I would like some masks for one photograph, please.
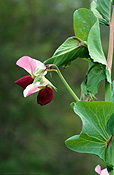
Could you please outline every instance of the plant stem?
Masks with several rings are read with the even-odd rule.
[[[114,31],[114,7],[113,9],[112,18],[110,24],[110,30],[109,43],[109,47],[107,61],[107,69],[109,72],[111,78],[112,61],[113,59],[113,45]],[[111,99],[111,83],[107,82],[107,79],[105,82],[105,101],[110,101]]]
[[[75,100],[76,102],[80,101],[80,100],[71,88],[66,81],[61,73],[59,69],[56,65],[52,64],[46,65],[48,67],[52,66],[56,67],[56,71],[58,74],[63,83],[72,96]]]
[[[107,68],[109,71],[111,75],[112,64],[113,52],[113,45],[114,31],[114,7],[113,9],[112,18],[110,24],[110,30],[109,43],[108,57],[107,60]]]
[[[59,69],[57,67],[57,72],[60,78],[67,89],[75,100],[75,101],[79,102],[77,101],[80,101],[78,97],[77,96],[73,91],[64,78],[61,73]]]
[[[105,81],[105,101],[111,101],[111,83],[109,83],[106,79]]]
[[[107,70],[109,71],[110,75],[111,78],[112,61],[113,59],[113,47],[114,31],[114,8],[113,6],[112,18],[110,24],[110,29],[109,44],[108,56],[107,61]],[[108,152],[108,163],[114,166],[114,139],[114,137],[109,145]],[[107,82],[106,81],[105,89],[106,87],[105,91],[106,89],[105,96],[105,100],[106,100],[108,99],[109,101],[108,96],[108,95],[111,96],[110,93],[111,95],[111,83]],[[113,166],[113,170],[110,172],[109,173],[110,175],[114,175],[114,168]]]
[[[114,138],[112,138],[112,140],[109,145],[108,152],[108,158],[109,162],[107,162],[111,165],[114,165]],[[114,169],[110,172],[109,173],[110,175],[114,175]]]

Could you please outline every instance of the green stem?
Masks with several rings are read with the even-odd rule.
[[[111,101],[111,83],[107,82],[107,80],[105,80],[105,101]]]
[[[110,175],[114,175],[114,170],[113,170],[108,174]]]
[[[73,91],[64,78],[61,73],[59,69],[57,67],[57,72],[60,78],[67,89],[75,100],[75,101],[79,102],[77,101],[80,101],[78,97],[77,96]]]
[[[114,138],[112,138],[112,140],[109,145],[108,150],[108,162],[109,164],[114,166]],[[110,175],[114,175],[114,168],[112,168],[111,172],[109,172]]]
[[[80,100],[71,88],[66,81],[61,73],[59,69],[56,65],[52,64],[46,65],[48,67],[52,66],[56,67],[56,71],[58,74],[63,83],[72,96],[75,100],[76,102],[80,101]]]
[[[109,43],[109,47],[107,61],[107,69],[109,72],[111,78],[112,61],[113,59],[113,45],[114,31],[114,7],[113,9],[112,18],[110,24],[110,30]],[[107,82],[107,79],[105,82],[105,101],[110,101],[111,99],[111,83]]]
[[[111,18],[110,26],[110,30],[109,45],[108,55],[107,62],[107,68],[110,74],[110,78],[111,76],[112,63],[113,57],[113,46],[114,30],[114,8],[113,6],[112,20]],[[114,138],[113,137],[109,145],[108,150],[108,162],[109,164],[114,166],[114,142]],[[108,98],[108,94],[110,97],[109,97],[111,101],[111,83],[107,82],[106,81],[105,89],[106,87],[105,92],[105,100],[109,100]],[[112,172],[109,172],[110,175],[114,175],[114,167],[113,168],[111,171]]]

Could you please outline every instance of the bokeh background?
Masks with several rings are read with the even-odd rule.
[[[22,92],[24,90],[13,82],[28,73],[15,65],[16,61],[22,56],[27,55],[42,61],[48,58],[50,58],[59,45],[63,43],[66,38],[74,35],[73,26],[73,12],[80,7],[89,8],[90,2],[89,0],[24,0],[0,0],[0,80],[1,78],[0,85],[0,175],[7,174],[25,174],[29,175],[33,174],[40,175],[87,175],[95,174],[94,169],[97,164],[104,166],[101,162],[100,159],[95,156],[76,153],[70,150],[65,146],[64,141],[71,136],[80,133],[82,125],[78,116],[76,116],[70,107],[70,104],[73,100],[71,96],[67,91],[56,73],[53,73],[52,76],[48,75],[48,77],[53,84],[58,88],[57,92],[55,92],[54,97],[51,103],[45,106],[38,105],[36,100],[37,94],[34,94],[24,99]],[[65,70],[61,68],[62,73],[72,87],[75,92],[80,96],[80,85],[84,78],[87,70],[87,62],[80,59],[78,59],[73,62],[69,68]],[[108,27],[101,27],[102,31],[102,41],[105,54],[107,54],[108,42]],[[104,83],[103,83],[99,90],[99,95],[97,95],[98,99],[103,100],[103,95]]]

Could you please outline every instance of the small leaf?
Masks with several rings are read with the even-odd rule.
[[[85,43],[79,39],[75,37],[71,37],[69,38],[57,49],[52,57],[44,62],[45,66],[47,64],[55,64],[56,66],[67,65],[72,61],[77,58],[79,57],[82,58],[88,58],[86,59],[90,60],[88,51],[87,47]]]
[[[87,91],[91,92],[94,96],[98,91],[99,85],[99,84],[101,81],[101,80],[105,79],[106,75],[105,77],[105,72],[103,66],[99,64],[95,64],[89,71],[87,77]]]
[[[103,52],[101,43],[100,34],[99,22],[97,20],[96,22],[91,29],[89,33],[88,40],[87,42],[88,46],[89,53],[94,62],[96,62],[106,65],[107,63],[106,64],[106,59]]]
[[[74,29],[75,35],[78,39],[79,38],[84,41],[87,41],[88,37],[90,31],[92,26],[93,26],[97,19],[93,13],[93,12],[87,9],[81,8],[83,9],[76,10],[74,13]]]
[[[109,135],[114,135],[114,112],[110,117],[107,123],[107,131]]]
[[[105,20],[106,20],[108,24],[110,23],[111,13],[111,0],[97,0],[97,9],[101,15],[104,19]]]
[[[89,65],[89,68],[88,72],[86,76],[86,78],[82,84],[81,85],[81,91],[82,95],[84,93],[85,95],[89,95],[91,98],[95,96],[94,95],[98,92],[99,86],[99,85],[101,81],[102,80],[106,78],[105,71],[105,67],[100,64],[94,63],[89,63],[91,64],[91,68]]]
[[[85,93],[86,96],[89,95],[87,91],[87,86],[86,81],[87,83],[87,76],[83,82],[82,81],[81,88],[81,100],[85,98],[83,96]]]
[[[100,24],[109,25],[109,22],[106,21],[99,12],[96,8],[97,8],[97,5],[94,0],[93,2],[92,0],[91,4],[91,8],[90,6],[91,12],[92,10],[94,14],[99,20],[99,22]]]
[[[112,114],[114,113],[114,103],[110,102],[93,102],[79,101],[81,102],[73,103],[72,103],[71,107],[73,108],[75,113],[81,118],[83,125],[80,135],[76,136],[74,136],[66,140],[66,142],[65,142],[67,147],[74,151],[84,153],[90,153],[96,155],[102,159],[106,164],[107,162],[107,153],[108,155],[107,146],[107,141],[109,140],[110,136],[107,132],[106,130],[107,122]]]
[[[78,39],[79,38],[84,41],[87,41],[87,44],[90,57],[92,58],[94,62],[97,62],[106,65],[106,59],[103,52],[101,44],[100,33],[99,23],[96,17],[93,13],[93,12],[87,9],[79,9],[74,12],[74,27],[75,35]]]

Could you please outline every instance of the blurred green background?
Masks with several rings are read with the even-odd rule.
[[[71,96],[67,91],[56,73],[53,73],[52,78],[49,74],[48,77],[53,84],[58,88],[57,92],[55,92],[54,97],[51,103],[45,106],[38,105],[36,101],[37,94],[34,94],[24,99],[22,92],[24,90],[13,82],[28,73],[15,65],[16,61],[22,56],[27,55],[42,61],[52,56],[57,47],[67,38],[74,35],[73,26],[73,12],[77,9],[82,7],[89,8],[90,0],[19,0],[0,0],[0,68],[1,72],[0,76],[1,80],[0,87],[0,160],[0,174],[24,174],[31,175],[29,174],[46,175],[77,175],[75,174],[83,175],[87,174],[88,175],[95,174],[94,169],[97,164],[105,165],[101,163],[100,159],[95,156],[76,153],[70,150],[65,146],[64,141],[71,136],[75,134],[79,134],[81,130],[81,122],[78,116],[76,116],[70,107],[70,104],[73,100]],[[80,97],[80,85],[84,78],[87,70],[87,62],[80,59],[76,59],[67,70],[61,69],[62,73],[74,90]],[[102,29],[102,35],[103,47],[107,55],[108,39],[108,26]],[[103,87],[100,87],[98,98],[103,100]]]

